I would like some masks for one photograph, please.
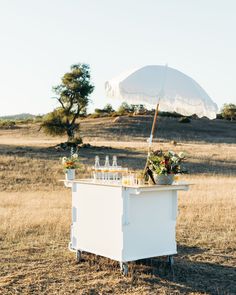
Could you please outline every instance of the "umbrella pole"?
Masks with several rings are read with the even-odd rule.
[[[144,170],[144,174],[145,176],[146,172],[148,164],[148,159],[150,155],[151,151],[152,142],[155,130],[157,118],[159,110],[159,102],[156,107],[156,108],[153,121],[151,132],[149,140],[148,153],[146,162]]]

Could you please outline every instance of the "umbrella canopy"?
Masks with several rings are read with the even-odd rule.
[[[149,65],[129,71],[105,83],[106,96],[117,98],[134,103],[144,103],[150,105],[155,105],[159,104],[159,109],[163,111],[176,112],[185,116],[189,116],[195,114],[199,117],[207,116],[210,120],[216,118],[216,114],[218,109],[217,106],[200,85],[190,77],[175,69],[166,66],[154,65]]]

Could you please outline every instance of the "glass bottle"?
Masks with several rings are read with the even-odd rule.
[[[117,162],[117,156],[114,155],[113,157],[112,168],[112,179],[115,181],[119,180],[118,179],[118,175],[117,171],[118,167]]]
[[[113,168],[117,168],[118,164],[117,166],[117,156],[114,155],[113,157],[113,161],[112,166]]]
[[[110,167],[109,158],[108,154],[105,158],[104,173],[104,180],[107,181],[108,181],[110,177],[109,171]]]
[[[99,156],[95,156],[95,160],[94,171],[94,179],[96,180],[100,179],[100,172],[99,174],[100,163]]]
[[[108,154],[105,158],[105,165],[103,165],[107,168],[111,167],[110,166],[109,161],[109,157]]]
[[[94,165],[95,169],[99,169],[100,167],[100,161],[99,156],[95,156],[95,167]]]

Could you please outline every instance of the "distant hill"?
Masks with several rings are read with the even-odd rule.
[[[21,120],[32,119],[36,117],[36,116],[29,113],[22,113],[20,114],[11,115],[5,116],[0,116],[0,119],[7,120]]]

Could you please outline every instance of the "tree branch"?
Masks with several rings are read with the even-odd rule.
[[[78,117],[80,113],[81,109],[79,105],[78,104],[77,112],[75,113],[71,122],[71,126],[72,125],[76,122],[75,121]]]
[[[61,102],[61,98],[57,98],[63,109],[65,110],[65,107],[62,101]]]

